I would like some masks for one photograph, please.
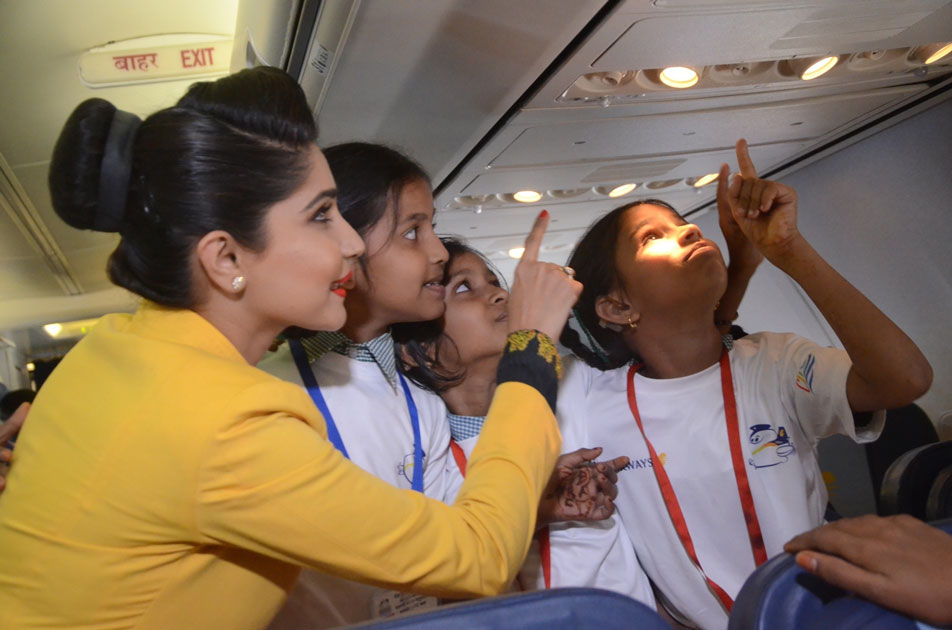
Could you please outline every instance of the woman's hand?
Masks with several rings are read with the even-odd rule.
[[[539,250],[549,219],[548,211],[543,210],[537,218],[526,240],[524,253],[515,271],[513,286],[508,303],[510,331],[533,329],[544,333],[553,341],[557,340],[582,289],[581,283],[577,282],[567,268],[555,264],[538,261]]]
[[[746,141],[742,138],[736,145],[737,160],[740,166],[740,174],[736,175],[730,185],[727,194],[732,216],[743,233],[766,257],[776,264],[788,251],[793,243],[801,238],[797,226],[797,195],[793,189],[778,182],[760,179],[750,158]]]
[[[795,537],[784,546],[785,551],[796,554],[796,564],[832,584],[849,590],[880,605],[905,613],[932,624],[943,625],[952,623],[952,536],[907,514],[885,518],[870,516],[839,520]]]
[[[617,471],[625,467],[629,461],[627,457],[619,457],[607,462],[593,462],[602,452],[601,447],[590,449],[581,449],[563,455],[559,458],[542,497],[538,512],[538,526],[541,527],[554,522],[571,521],[599,521],[610,517],[614,510],[613,500],[617,495]]]
[[[0,445],[4,445],[18,434],[24,423],[30,408],[30,403],[24,402],[17,409],[9,419],[0,426]],[[12,458],[12,450],[4,446],[0,448],[0,493],[4,489]]]

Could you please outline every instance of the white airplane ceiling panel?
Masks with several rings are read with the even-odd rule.
[[[729,146],[739,137],[750,136],[758,142],[816,141],[870,112],[923,89],[914,85],[870,92],[852,93],[812,99],[755,104],[748,107],[639,116],[636,107],[631,107],[631,117],[571,122],[533,127],[526,130],[489,164],[493,167],[528,167],[651,154],[678,154],[715,150]]]
[[[48,164],[42,163],[14,169],[15,174],[36,208],[38,215],[58,245],[69,258],[74,251],[81,251],[94,248],[114,247],[118,240],[118,235],[87,230],[81,230],[71,227],[58,217],[52,207],[47,181],[48,173]]]
[[[0,295],[4,301],[28,298],[35,298],[59,295],[63,295],[63,289],[40,255],[17,259],[3,259],[0,269]]]
[[[947,37],[948,23],[939,21],[950,3],[946,0],[841,0],[837,3],[789,2],[784,6],[746,6],[743,2],[731,7],[718,6],[675,13],[666,12],[663,7],[646,8],[643,2],[628,2],[613,18],[630,24],[621,36],[590,61],[592,69],[611,70],[630,68],[635,61],[638,68],[661,68],[674,65],[705,65],[787,58],[794,55],[856,52],[858,47],[863,50],[925,44]],[[695,37],[685,37],[685,33],[696,33]]]
[[[108,258],[115,248],[115,243],[106,245],[71,251],[68,254],[70,265],[73,276],[85,292],[101,291],[115,286],[108,278],[106,271]]]
[[[39,252],[28,240],[24,238],[18,226],[12,219],[5,199],[0,198],[0,264],[4,264],[9,261],[38,256]]]

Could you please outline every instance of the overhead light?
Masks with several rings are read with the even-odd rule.
[[[516,259],[520,259],[523,255],[526,247],[518,246],[520,247],[515,247],[508,250],[508,254],[510,258]]]
[[[28,372],[32,372],[35,371],[35,365],[33,362],[29,362],[25,366]]]
[[[686,67],[668,67],[661,71],[660,78],[661,82],[670,87],[679,89],[688,88],[696,84],[699,79],[697,72],[690,68]]]
[[[618,186],[612,189],[608,194],[609,197],[614,198],[620,197],[625,195],[633,191],[636,187],[636,183],[627,183]]]
[[[719,177],[719,173],[710,173],[699,178],[693,185],[696,189],[704,186],[714,181]]]
[[[524,203],[535,203],[542,199],[542,194],[533,190],[522,190],[524,191],[519,191],[513,194],[513,198],[517,201]]]
[[[952,53],[952,42],[947,43],[937,43],[919,47],[915,49],[913,56],[916,60],[927,65],[934,63]]]
[[[89,319],[79,320],[68,322],[47,324],[43,326],[44,331],[51,337],[59,339],[63,339],[85,335],[98,321],[99,317]]]
[[[838,63],[838,56],[826,56],[828,57],[818,58],[814,57],[797,60],[794,65],[803,81],[811,80],[824,74],[830,70]]]

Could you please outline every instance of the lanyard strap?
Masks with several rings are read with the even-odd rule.
[[[546,589],[551,588],[551,561],[549,528],[546,527],[538,531],[537,535],[540,551],[540,556],[545,586]],[[453,456],[461,475],[465,478],[466,474],[467,458],[465,453],[462,448],[456,441],[451,439],[450,446]],[[520,586],[520,590],[526,590],[519,576],[517,574],[517,580]]]
[[[324,418],[327,429],[328,438],[336,449],[340,451],[346,458],[350,458],[329,408],[322,394],[314,374],[309,365],[305,351],[299,340],[293,339],[288,343],[297,368],[307,391]],[[414,462],[411,489],[423,493],[423,455],[421,435],[418,411],[408,386],[402,374],[397,373],[405,396],[410,416],[414,439]]]
[[[739,433],[739,423],[728,354],[725,348],[720,357],[720,370],[728,437],[735,477],[753,554],[756,566],[760,566],[767,558],[763,540],[744,464]],[[729,613],[733,605],[733,600],[723,589],[704,573],[698,558],[685,520],[672,485],[664,468],[645,432],[636,402],[634,382],[636,372],[643,366],[636,364],[629,369],[627,386],[629,406],[651,456],[653,470],[668,512],[682,545],[693,563],[704,577],[709,587]]]

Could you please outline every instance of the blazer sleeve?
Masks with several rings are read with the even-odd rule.
[[[326,440],[323,423],[304,393],[277,382],[264,382],[244,390],[229,405],[231,420],[210,442],[198,474],[196,525],[201,540],[243,548],[269,557],[380,586],[448,597],[496,594],[507,587],[524,559],[534,530],[536,506],[560,449],[560,437],[549,400],[527,383],[511,381],[499,384],[477,449],[456,502],[451,507],[416,492],[394,488],[349,462]],[[284,399],[286,409],[297,409],[297,413],[272,413],[276,396]]]

